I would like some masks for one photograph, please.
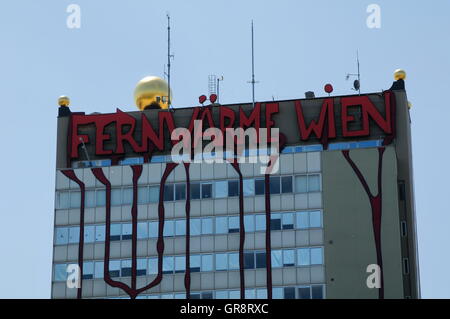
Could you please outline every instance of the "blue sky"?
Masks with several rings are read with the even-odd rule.
[[[414,168],[422,292],[424,298],[450,298],[450,279],[444,273],[450,258],[448,247],[450,241],[449,187],[448,142],[443,141],[448,134],[449,105],[445,97],[450,87],[449,1],[314,0],[242,1],[231,0],[203,1],[146,1],[64,0],[54,1],[10,0],[0,2],[0,102],[2,114],[1,126],[0,189],[0,245],[2,260],[0,264],[0,298],[48,298],[50,294],[55,169],[57,97],[63,94],[71,96],[72,110],[90,112],[112,112],[118,107],[125,111],[135,110],[132,94],[137,81],[146,75],[162,76],[166,59],[166,12],[170,12],[172,19],[172,45],[175,56],[172,67],[173,104],[180,107],[196,105],[198,96],[208,93],[208,74],[224,75],[221,85],[221,103],[251,102],[251,88],[247,81],[251,78],[250,41],[250,20],[255,22],[256,78],[256,100],[299,98],[309,89],[323,96],[323,85],[328,82],[334,85],[334,94],[351,94],[351,81],[345,81],[345,75],[356,71],[355,57],[357,48],[360,55],[363,93],[390,88],[393,70],[404,67],[408,75],[406,83],[409,100],[413,103],[412,117]],[[81,7],[81,29],[70,29],[66,27],[67,7],[72,2]],[[366,7],[373,3],[381,7],[381,29],[368,29]]]

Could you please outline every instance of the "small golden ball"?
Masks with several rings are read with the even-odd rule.
[[[68,107],[70,105],[70,101],[69,97],[65,96],[61,96],[58,98],[58,102],[59,106],[64,106]]]
[[[401,80],[399,79],[405,80],[406,78],[406,72],[402,69],[397,69],[396,71],[395,69],[394,76],[395,80]]]
[[[167,109],[169,106],[168,92],[169,90],[167,82],[160,78],[155,76],[148,76],[145,77],[137,83],[134,93],[134,97],[136,105],[140,111],[150,108],[154,108]],[[170,92],[170,101],[172,98],[172,92]]]

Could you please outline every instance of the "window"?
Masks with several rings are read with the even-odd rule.
[[[245,252],[244,255],[244,269],[254,269],[255,267],[254,252]]]
[[[310,227],[314,228],[318,228],[322,227],[322,224],[321,211],[312,211],[309,213],[310,221]]]
[[[256,299],[267,299],[267,289],[256,289]]]
[[[282,193],[292,193],[293,191],[292,180],[292,176],[283,176],[285,177],[281,177],[281,183]]]
[[[213,223],[212,218],[204,218],[200,221],[202,221],[202,234],[212,234],[213,232]]]
[[[311,248],[310,254],[311,258],[311,264],[314,265],[318,265],[323,264],[322,249],[323,248]]]
[[[87,208],[95,207],[96,205],[96,200],[95,191],[91,190],[92,191],[86,191],[85,194],[85,204]]]
[[[229,217],[229,221],[228,230],[229,233],[234,233],[239,232],[239,217],[235,216],[231,217]],[[246,231],[248,231],[247,228]]]
[[[146,222],[139,222],[137,225],[137,239],[144,239],[148,238],[148,227]]]
[[[104,262],[97,261],[94,265],[94,277],[97,278],[103,278],[104,276]]]
[[[228,299],[228,291],[216,291],[215,294],[215,299]]]
[[[186,261],[186,257],[184,256],[176,256],[175,259],[175,273],[181,273],[185,272]]]
[[[150,275],[154,275],[158,274],[158,258],[149,258],[149,262],[148,273]]]
[[[61,228],[56,228],[56,234],[55,243],[58,245],[64,245],[68,243],[69,230],[65,227]]]
[[[168,220],[164,222],[163,236],[167,237],[170,236],[174,236],[174,221],[172,220]]]
[[[184,220],[176,220],[175,223],[175,235],[178,236],[182,236],[186,235],[186,220],[182,219]]]
[[[200,272],[201,266],[201,256],[199,255],[190,255],[190,268],[191,272]]]
[[[95,226],[89,225],[91,226],[85,226],[84,229],[84,243],[90,243],[94,242],[95,238]]]
[[[257,252],[255,253],[256,261],[256,268],[265,268],[266,266],[266,253],[264,252]]]
[[[323,293],[323,286],[319,285],[316,285],[311,287],[312,293],[312,299],[322,299],[324,298]]]
[[[296,176],[295,179],[295,189],[296,193],[306,193],[307,191],[307,176]]]
[[[240,291],[238,290],[232,290],[230,291],[229,292],[229,298],[232,299],[240,299]]]
[[[285,230],[290,229],[294,229],[294,214],[292,213],[283,213],[282,216],[282,229]]]
[[[98,207],[105,206],[106,204],[106,191],[104,190],[97,190],[96,193],[96,206]]]
[[[270,228],[272,230],[281,230],[281,215],[279,214],[273,214],[271,215]]]
[[[237,180],[231,180],[233,181],[228,181],[228,196],[232,197],[239,196],[239,181]]]
[[[311,299],[311,294],[310,287],[306,286],[304,287],[299,287],[298,290],[298,298],[301,299]]]
[[[122,204],[129,205],[131,205],[133,202],[133,189],[131,188],[124,188],[122,194]]]
[[[308,191],[311,192],[316,192],[320,191],[320,175],[316,174],[312,175],[309,175],[308,178]]]
[[[273,194],[280,194],[280,177],[278,176],[271,176],[270,179],[270,193]]]
[[[244,179],[243,182],[244,196],[254,196],[255,194],[255,181],[252,179]]]
[[[202,184],[202,198],[212,198],[212,184],[210,183],[205,183],[207,184]]]
[[[149,189],[149,202],[154,203],[160,202],[159,201],[159,187],[157,186],[151,186]]]
[[[120,264],[120,260],[110,260],[109,265],[109,273],[110,277],[114,278],[115,277],[120,277],[120,270],[121,266]]]
[[[245,215],[244,218],[244,223],[245,231],[248,232],[253,232],[255,231],[254,216],[252,215]]]
[[[213,269],[213,255],[209,254],[210,255],[202,255],[201,258],[201,271],[212,271]]]
[[[122,260],[121,263],[121,276],[123,277],[127,277],[131,276],[132,270],[131,271],[132,264],[131,260]]]
[[[227,254],[225,253],[219,253],[215,255],[215,270],[218,271],[222,271],[227,270],[228,263]]]
[[[65,281],[67,277],[66,266],[66,264],[55,264],[54,267],[54,281]]]
[[[166,274],[173,273],[174,269],[174,257],[172,256],[167,256],[163,257],[163,274]]]
[[[158,226],[159,222],[149,222],[149,238],[157,238],[158,236]]]
[[[128,240],[132,239],[132,227],[131,223],[125,223],[127,224],[122,224],[122,240]]]
[[[215,198],[224,198],[228,196],[228,185],[227,181],[218,181],[214,183],[215,187]]]
[[[266,228],[266,224],[265,215],[255,215],[255,220],[256,220],[255,224],[256,224],[255,230],[258,231],[264,231]]]
[[[245,298],[248,299],[256,299],[256,293],[255,289],[245,289]]]
[[[284,299],[295,299],[295,287],[285,287],[284,290]]]
[[[122,203],[122,191],[119,187],[119,189],[112,189],[111,192],[111,205],[114,206],[120,206]],[[98,199],[98,196],[97,197]]]
[[[174,199],[174,185],[172,184],[166,184],[164,187],[164,201],[173,201]]]
[[[101,242],[105,241],[105,232],[106,226],[104,225],[98,225],[96,226],[95,227],[95,241],[97,242]]]
[[[121,224],[111,224],[110,227],[110,239],[111,241],[115,241],[120,240],[121,236]]]
[[[283,288],[275,287],[277,288],[272,288],[272,295],[273,299],[283,299]]]
[[[201,295],[201,299],[213,299],[213,294],[210,290],[209,292],[202,292]]]
[[[286,267],[290,267],[295,265],[295,251],[293,250],[284,250],[283,253],[283,266]]]
[[[139,188],[138,186],[138,204],[144,204],[148,203],[149,197],[149,191],[148,187],[144,186],[140,186]]]
[[[78,243],[79,241],[80,231],[80,227],[76,226],[77,227],[70,227],[69,230],[69,234],[68,243],[70,244],[74,243]],[[104,242],[104,237],[103,240]]]
[[[297,212],[296,215],[296,225],[297,229],[306,229],[309,227],[309,223],[308,212]]]
[[[190,187],[190,193],[191,199],[200,199],[200,184],[198,183],[192,183]]]
[[[271,253],[271,263],[273,268],[278,268],[283,266],[282,261],[282,250],[272,250]]]
[[[175,200],[182,200],[186,199],[186,185],[184,184],[176,184],[175,187]]]
[[[237,253],[229,253],[228,258],[228,269],[232,270],[236,270],[239,269],[239,254]]]
[[[145,276],[147,273],[147,260],[144,258],[140,258],[138,259],[137,260],[137,268],[136,275],[139,276]]]
[[[197,218],[195,219],[190,219],[190,235],[193,236],[201,235],[201,219]]]
[[[61,209],[68,209],[70,205],[70,193],[68,192],[59,192],[58,195],[58,208]]]
[[[303,266],[310,265],[310,252],[309,248],[301,248],[297,250],[297,262],[298,266]]]
[[[200,297],[201,297],[199,293],[191,293],[190,296],[191,299],[200,299]]]
[[[81,193],[78,191],[74,191],[70,192],[70,208],[78,208],[80,207],[81,197]]]
[[[221,234],[228,233],[228,218],[226,217],[216,217],[215,220],[215,233],[217,234]]]
[[[264,195],[265,193],[265,183],[264,179],[256,179],[255,182],[255,195]]]

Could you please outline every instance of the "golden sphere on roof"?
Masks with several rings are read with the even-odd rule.
[[[160,78],[155,76],[147,76],[138,82],[135,89],[134,94],[135,103],[139,110],[151,109],[153,108],[158,109],[166,109],[169,107],[168,86],[167,82]],[[170,102],[172,98],[172,92],[170,92]]]
[[[395,69],[394,76],[395,80],[401,80],[399,79],[405,80],[406,78],[406,72],[402,69],[397,69],[396,71]]]
[[[65,96],[63,95],[58,98],[58,102],[59,106],[63,106],[68,107],[70,104],[70,100],[68,96]]]

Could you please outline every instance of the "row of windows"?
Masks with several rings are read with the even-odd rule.
[[[322,228],[322,212],[319,210],[312,211],[291,212],[275,213],[271,214],[271,222],[270,227],[272,231],[280,230],[299,229]],[[239,232],[239,216],[225,216],[221,217],[190,218],[190,236],[235,233]],[[74,226],[72,227],[57,227],[55,230],[55,245],[61,245],[74,244],[79,242],[80,226]],[[163,237],[186,236],[186,219],[179,219],[175,220],[164,220]],[[266,230],[266,218],[265,214],[250,214],[244,216],[244,225],[246,233],[248,233]],[[125,240],[130,240],[132,237],[132,223],[112,223],[110,229],[110,241]],[[84,242],[88,243],[105,241],[105,225],[88,225],[84,227]],[[157,238],[159,221],[152,221],[150,222],[138,222],[137,229],[137,239]]]
[[[270,191],[271,195],[293,193],[295,188],[296,193],[318,192],[321,191],[321,183],[320,174],[305,175],[291,176],[270,176]],[[221,180],[219,181],[197,182],[192,182],[190,186],[190,198],[193,200],[199,199],[220,198],[235,197],[239,196],[239,180]],[[56,209],[80,208],[81,194],[79,191],[62,191],[57,193]],[[131,205],[133,200],[133,188],[128,187],[124,188],[113,188],[111,191],[111,206]],[[186,199],[186,183],[178,183],[164,185],[164,201],[177,201]],[[158,203],[160,187],[159,185],[154,185],[150,186],[142,186],[138,187],[138,204]],[[255,179],[243,179],[243,194],[245,197],[265,194],[265,182],[264,178],[259,178]],[[85,207],[98,207],[105,206],[105,190],[88,190],[85,194]]]
[[[274,250],[271,251],[271,260],[272,268],[318,265],[323,264],[323,247],[307,247],[305,248]],[[224,252],[226,253],[206,254],[195,254],[190,256],[190,272],[196,272],[239,270],[239,252]],[[186,256],[163,256],[163,274],[184,273],[185,271]],[[253,269],[266,268],[266,251],[246,251],[244,254],[244,269]],[[124,260],[110,260],[109,265],[109,273],[111,277],[130,277],[132,264],[131,259]],[[158,267],[158,257],[153,257],[149,258],[137,258],[137,276],[156,275]],[[83,263],[83,279],[103,278],[104,261],[87,261]],[[68,264],[54,264],[54,281],[65,281],[67,277],[67,268]]]
[[[324,285],[303,285],[305,286],[291,287],[272,287],[272,295],[273,299],[324,299]],[[215,291],[191,292],[190,297],[192,299],[240,299],[240,290],[217,290]],[[168,293],[166,294],[140,295],[136,298],[140,299],[186,299],[186,293]],[[249,289],[245,289],[245,299],[267,299],[267,288],[251,288]],[[122,297],[125,299],[129,299],[129,297]],[[122,299],[122,298],[113,298],[116,299]]]

